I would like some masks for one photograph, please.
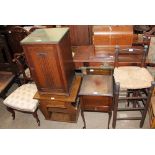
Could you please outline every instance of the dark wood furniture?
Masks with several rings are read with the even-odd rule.
[[[88,25],[68,25],[70,30],[70,34],[71,44],[73,46],[90,45],[92,42],[92,26]]]
[[[6,96],[6,94],[8,90],[13,83],[15,78],[15,75],[10,72],[2,71],[0,71],[0,97],[5,98]]]
[[[22,43],[29,67],[32,74],[32,77],[36,83],[38,89],[40,94],[45,94],[49,93],[50,94],[69,95],[70,91],[70,90],[74,76],[74,65],[72,57],[70,42],[69,36],[69,32],[68,28],[49,28],[47,29],[38,29],[36,30],[27,37],[20,43]]]
[[[111,25],[103,26],[105,25],[102,25],[98,26],[93,26],[93,43],[95,50],[94,50],[96,58],[97,57],[104,57],[106,55],[113,53],[116,45],[118,45],[122,47],[130,47],[132,45],[133,39],[133,28],[132,26],[118,25]],[[99,49],[101,46],[102,50],[99,50]]]
[[[14,72],[15,68],[15,65],[13,64],[11,55],[7,44],[6,39],[4,35],[0,35],[0,71],[9,71]]]
[[[115,53],[115,60],[114,65],[115,67],[124,66],[132,66],[134,65],[142,67],[146,67],[146,59],[148,52],[148,47],[147,45],[143,47],[134,47],[130,48],[122,49],[118,46],[116,46]]]
[[[34,97],[34,98],[39,100],[40,101],[39,108],[43,114],[46,120],[62,121],[69,122],[77,122],[78,117],[80,108],[79,103],[79,102],[78,98],[77,98],[81,82],[81,80],[82,80],[80,76],[76,76],[73,81],[73,83],[71,87],[70,95],[69,96],[63,95],[45,94],[39,94],[39,92],[38,91]]]
[[[19,85],[24,84],[30,82],[34,81],[33,80],[31,76],[31,74],[26,60],[25,55],[24,53],[15,53],[14,55],[14,59],[12,61],[17,65],[18,71],[16,74],[16,78],[18,82]]]
[[[112,86],[113,88],[112,79],[112,75],[85,75],[83,79],[79,94],[80,98],[81,110],[81,115],[84,123],[84,127],[82,128],[86,128],[86,123],[84,115],[84,111],[101,112],[105,112],[109,114],[108,125],[108,129],[109,127],[110,121],[112,113],[112,103],[113,93]]]
[[[90,25],[58,25],[55,27],[69,27],[70,34],[71,46],[78,46],[87,45],[91,45],[92,43],[92,26]]]
[[[20,46],[20,41],[26,37],[29,33],[27,30],[20,26],[12,26],[11,28],[7,29],[7,31],[5,33],[7,38],[8,44],[9,45],[12,57],[14,57],[14,54],[17,53],[23,53],[23,49],[21,45]]]
[[[145,67],[145,63],[147,54],[147,48],[145,45],[144,49],[136,49],[132,48],[126,49],[120,49],[118,46],[115,51],[115,59],[114,80],[114,86],[113,90],[114,94],[114,103],[113,116],[113,120],[112,127],[115,128],[116,126],[116,121],[119,120],[140,120],[140,127],[142,128],[144,123],[151,99],[152,94],[155,86],[155,82],[153,82],[153,79]],[[138,117],[132,117],[134,116],[128,117],[119,117],[117,116],[118,112],[122,112],[123,111],[139,111],[142,115]],[[127,55],[129,58],[129,54],[136,58],[136,67],[133,63],[132,59],[127,59],[131,61],[130,62],[126,61],[126,60]],[[121,101],[126,101],[126,104],[123,102],[124,106],[118,106]],[[123,62],[125,61],[127,62],[127,66],[121,63],[122,59],[125,59]],[[119,56],[124,56],[125,54],[125,57],[121,57]]]
[[[33,32],[27,37],[21,41],[31,73],[32,73],[32,77],[36,84],[38,89],[38,91],[34,98],[39,100],[40,104],[39,107],[45,117],[45,119],[50,120],[62,121],[71,122],[76,122],[78,117],[79,109],[79,105],[77,100],[77,96],[81,81],[81,77],[75,77],[74,69],[74,65],[72,56],[70,40],[69,33],[69,28],[49,28],[47,29],[38,29]]]

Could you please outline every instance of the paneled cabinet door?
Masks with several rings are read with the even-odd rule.
[[[52,45],[38,45],[34,46],[26,46],[26,55],[28,62],[30,66],[29,66],[32,73],[32,77],[33,77],[37,85],[39,90],[42,92],[46,92],[63,93],[64,91],[64,82],[62,78],[62,72],[60,64],[59,59],[57,52],[56,45],[50,46]]]

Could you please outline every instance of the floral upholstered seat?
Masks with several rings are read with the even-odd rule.
[[[11,108],[23,111],[34,112],[37,108],[38,104],[38,100],[34,99],[33,98],[33,97],[37,91],[36,85],[34,84],[25,84],[23,85],[18,88],[6,98],[3,102],[6,106],[11,107]]]
[[[37,114],[38,106],[38,100],[34,99],[33,98],[36,92],[37,92],[37,88],[35,84],[33,83],[29,84],[25,84],[19,87],[4,100],[3,102],[6,106],[8,111],[12,113],[12,116],[14,120],[15,118],[15,110],[20,111],[24,113],[32,114],[33,116],[36,120],[38,124],[39,127],[40,125],[40,121]]]

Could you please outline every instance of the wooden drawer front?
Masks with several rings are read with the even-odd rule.
[[[47,100],[46,103],[45,103],[47,108],[51,108],[49,107],[54,108],[66,108],[66,102],[54,101],[49,102],[51,101],[48,102]]]
[[[91,69],[86,69],[86,73],[90,75],[112,75],[112,73],[113,71],[109,69],[99,69],[93,68]]]
[[[82,96],[80,99],[80,100],[82,103],[82,107],[84,110],[88,110],[101,111],[108,111],[109,109],[112,105],[112,98],[107,96]]]
[[[113,66],[113,62],[89,62],[89,66],[92,67],[103,67],[106,66],[104,67]]]

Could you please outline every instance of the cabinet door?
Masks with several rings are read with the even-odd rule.
[[[62,73],[59,60],[57,53],[56,45],[30,45],[25,47],[25,52],[30,69],[32,73],[32,75],[36,83],[39,90],[39,91],[48,93],[63,93],[65,92],[64,87],[64,82],[62,78]]]

